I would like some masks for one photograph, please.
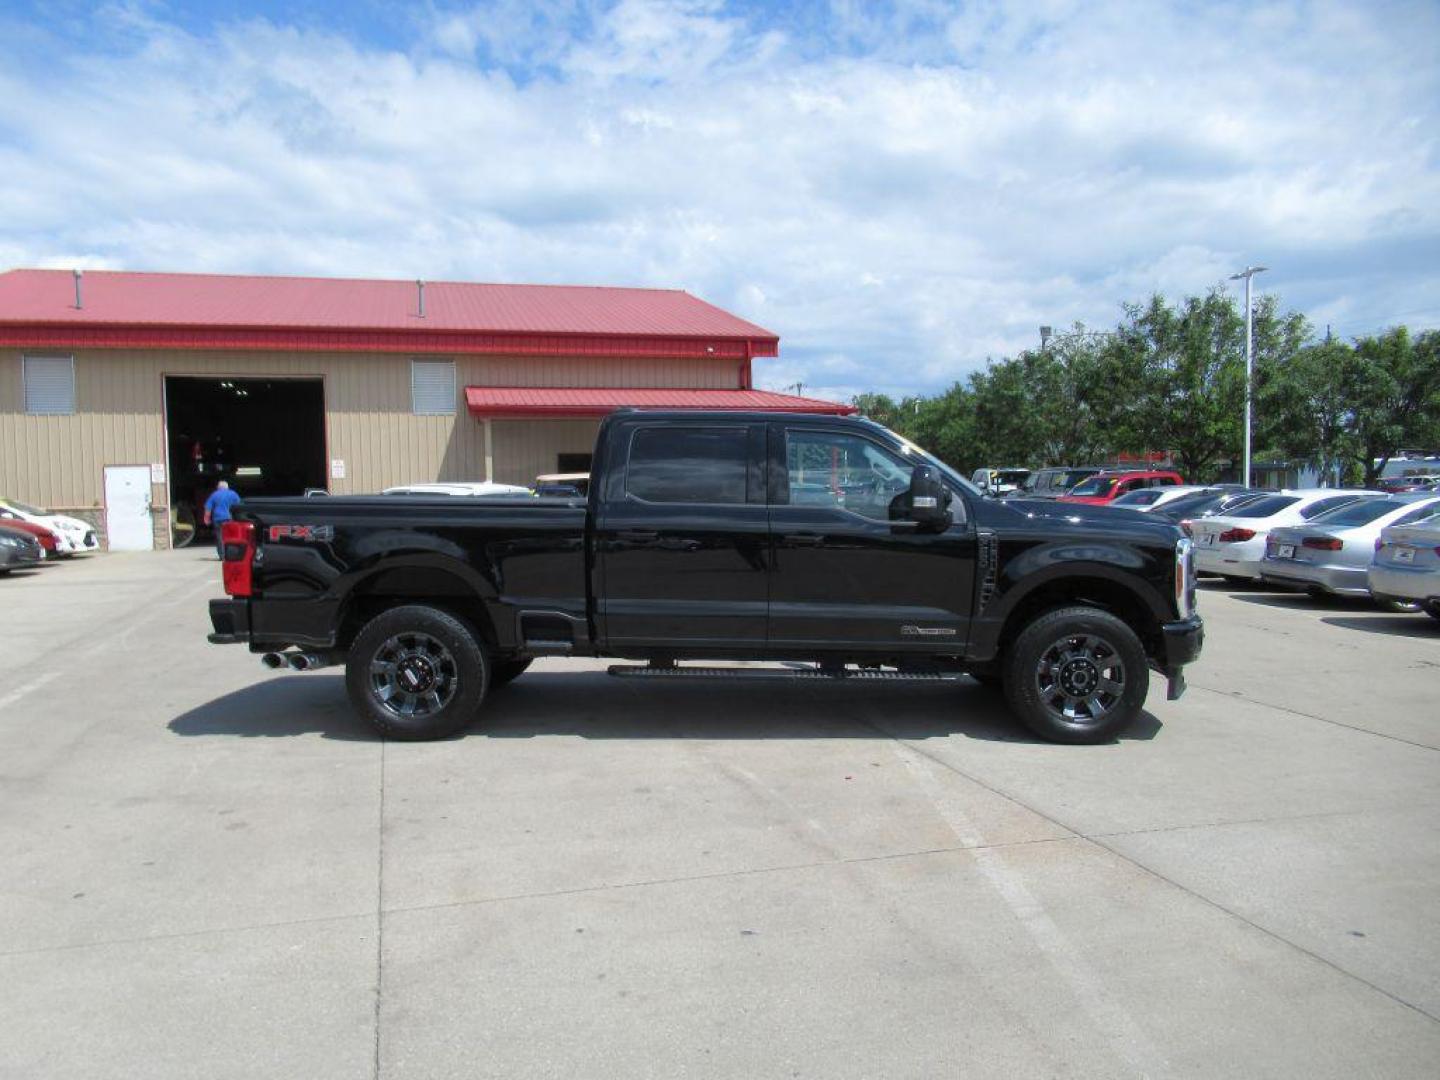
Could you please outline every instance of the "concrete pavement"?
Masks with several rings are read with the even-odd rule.
[[[244,650],[207,646],[204,599],[220,591],[213,555],[186,552],[74,560],[0,583],[0,1076],[439,1077],[1433,1076],[1440,1067],[1440,716],[1434,705],[1440,622],[1251,591],[1202,590],[1208,646],[1182,702],[1165,703],[1157,680],[1144,724],[1114,745],[1078,748],[1032,742],[981,687],[633,683],[605,677],[602,663],[548,660],[501,692],[467,737],[438,744],[380,744],[350,715],[338,673],[269,674]]]

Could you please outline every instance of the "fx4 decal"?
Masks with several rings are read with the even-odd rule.
[[[334,536],[334,526],[322,525],[271,525],[268,531],[270,541],[277,541],[283,539],[291,539],[306,542],[320,542],[332,540]]]

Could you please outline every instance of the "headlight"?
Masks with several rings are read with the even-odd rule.
[[[1192,617],[1196,609],[1196,573],[1193,555],[1193,541],[1187,537],[1177,541],[1175,551],[1174,585],[1176,609],[1180,619]]]

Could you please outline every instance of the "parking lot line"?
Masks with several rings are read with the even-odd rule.
[[[23,685],[0,698],[0,709],[4,709],[19,702],[32,693],[59,677],[60,672],[51,672],[40,676]]]

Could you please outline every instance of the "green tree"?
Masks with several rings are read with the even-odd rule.
[[[1395,452],[1406,446],[1426,443],[1440,435],[1440,332],[1428,331],[1413,340],[1405,327],[1398,327],[1379,335],[1356,339],[1354,353],[1359,361],[1346,385],[1351,405],[1349,448],[1358,459],[1366,487],[1374,484]]]
[[[1127,305],[1125,318],[1104,354],[1103,371],[1115,395],[1102,420],[1120,450],[1138,452],[1165,448],[1175,455],[1177,466],[1187,479],[1206,480],[1214,476],[1222,459],[1239,459],[1243,442],[1244,381],[1244,315],[1236,300],[1217,287],[1204,297],[1190,297],[1173,306],[1156,293],[1146,305]],[[1303,343],[1307,332],[1303,318],[1295,313],[1280,316],[1276,299],[1269,295],[1257,301],[1253,315],[1256,368],[1288,364]]]

